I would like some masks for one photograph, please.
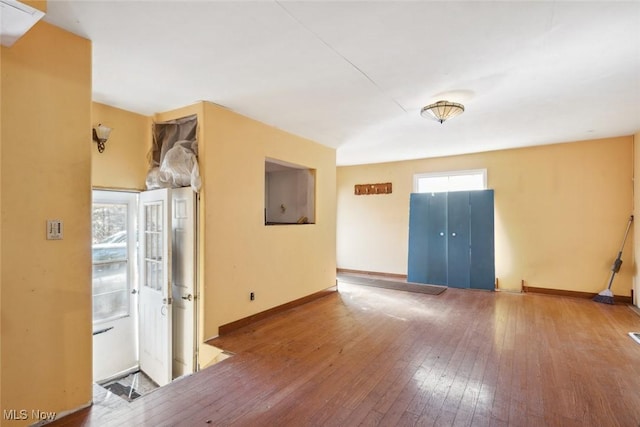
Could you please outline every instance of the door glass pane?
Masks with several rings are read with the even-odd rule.
[[[147,204],[144,207],[144,215],[145,219],[144,230],[145,250],[144,257],[145,271],[146,273],[143,285],[154,290],[162,290],[162,259],[163,247],[162,224],[163,220],[162,215],[162,202]]]
[[[93,275],[93,322],[99,322],[129,315],[128,255],[127,204],[111,203],[94,203],[92,211],[93,242],[92,249]]]

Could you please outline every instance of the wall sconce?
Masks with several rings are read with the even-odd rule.
[[[93,140],[97,143],[97,147],[100,154],[105,150],[105,144],[109,137],[112,130],[111,128],[99,124],[93,128]]]

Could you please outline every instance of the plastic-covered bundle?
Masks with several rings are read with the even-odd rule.
[[[184,140],[185,141],[178,141],[169,149],[163,154],[160,166],[152,168],[148,173],[146,183],[148,189],[167,188],[173,188],[191,186],[195,192],[199,192],[201,186],[201,182],[197,158],[194,152],[190,149],[192,142]]]
[[[147,189],[172,188],[191,186],[194,191],[198,193],[201,188],[201,182],[198,164],[197,117],[196,114],[165,122],[153,124],[153,136],[152,145],[149,155],[150,168],[146,181]]]

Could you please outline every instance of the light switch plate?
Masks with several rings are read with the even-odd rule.
[[[54,220],[47,220],[47,240],[63,240],[63,220],[52,219]]]

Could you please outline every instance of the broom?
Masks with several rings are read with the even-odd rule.
[[[622,253],[628,234],[631,224],[633,220],[633,215],[631,215],[628,222],[623,241],[619,252],[611,268],[612,273],[609,282],[608,287],[593,298],[593,302],[594,301],[607,304],[614,304],[614,298],[613,294],[611,290],[612,283],[614,279],[616,273],[618,273],[622,264],[622,258],[621,260]]]

